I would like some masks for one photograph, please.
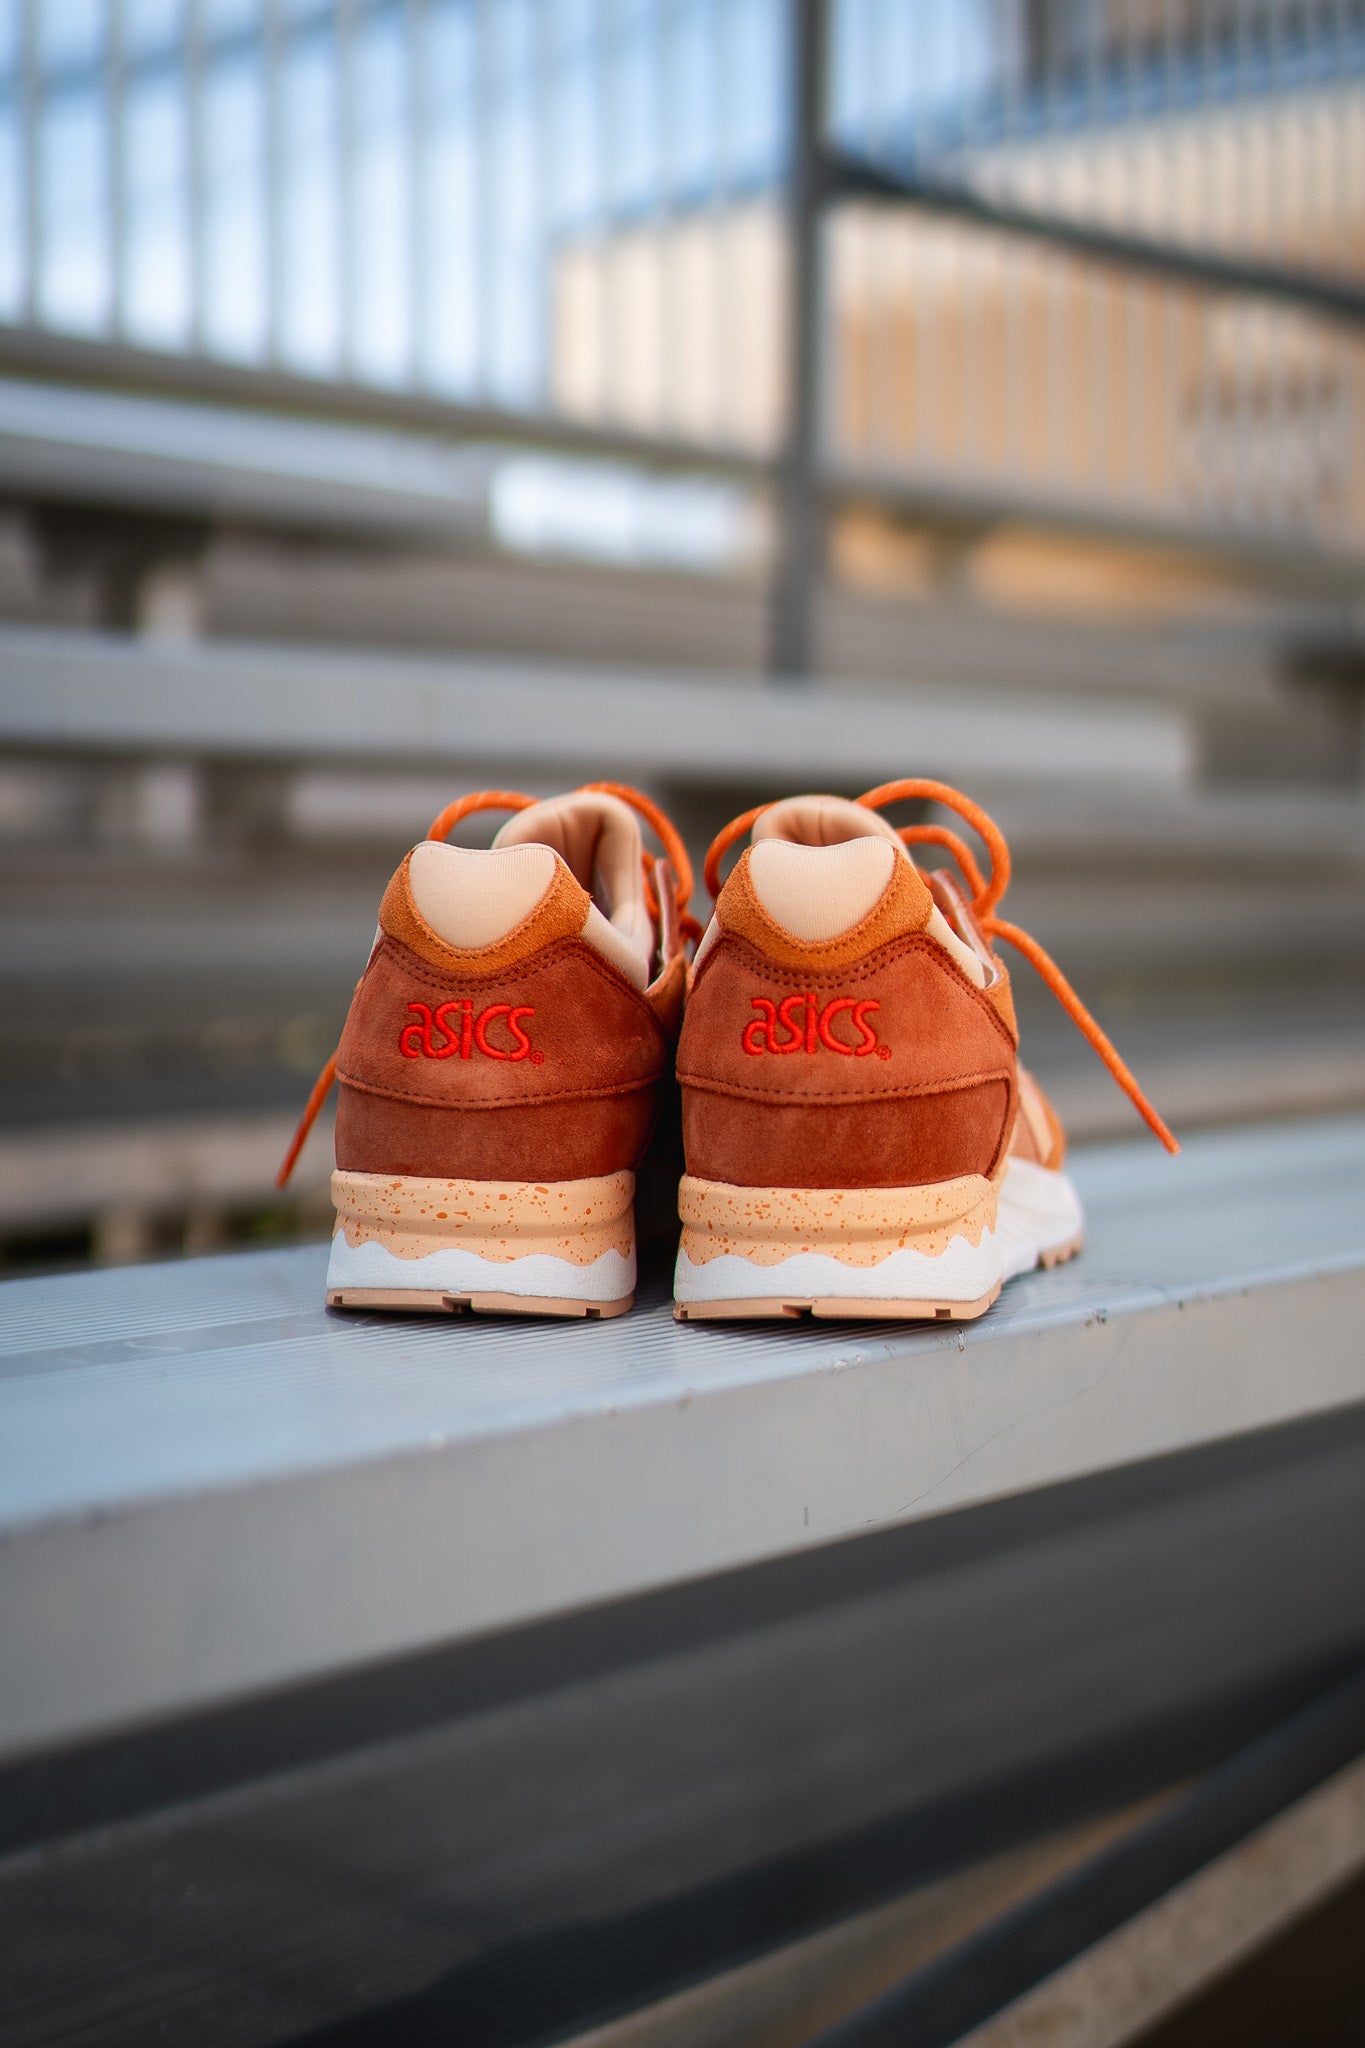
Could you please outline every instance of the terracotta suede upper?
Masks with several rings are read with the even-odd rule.
[[[547,896],[517,928],[487,948],[452,947],[427,927],[411,897],[406,862],[392,881],[381,908],[381,935],[354,998],[338,1051],[337,1165],[344,1170],[492,1180],[577,1179],[634,1168],[648,1142],[656,1114],[658,1084],[671,1058],[681,1008],[685,970],[681,950],[644,994],[578,935],[591,900],[561,862]]]
[[[1008,1156],[1054,1171],[1066,1152],[1060,1121],[1035,1081],[1017,1065],[1018,1034],[1009,979],[995,946],[1002,939],[1032,964],[1162,1144],[1173,1153],[1179,1145],[1099,1025],[1040,943],[999,913],[1012,871],[1008,845],[996,822],[972,798],[930,777],[885,782],[856,800],[811,795],[754,807],[725,825],[708,850],[703,873],[716,903],[715,918],[698,951],[678,1060],[688,1174],[699,1180],[779,1189],[917,1187],[965,1176],[996,1176]],[[825,857],[873,837],[898,846],[880,897],[860,917],[862,860],[824,866]],[[905,801],[938,805],[973,829],[986,849],[986,872],[958,830],[931,816],[893,830],[878,814],[884,806]],[[923,843],[946,849],[963,882],[944,869],[923,876],[908,850]],[[788,923],[805,927],[806,938],[781,923],[759,897],[759,857]],[[755,842],[721,886],[721,859],[750,830]],[[807,851],[774,869],[767,848],[775,841]],[[835,913],[841,904],[854,906],[842,929]]]
[[[1016,1037],[1003,969],[994,988],[979,989],[926,930],[934,898],[910,861],[898,860],[884,895],[867,916],[833,941],[805,944],[775,924],[755,896],[744,855],[716,903],[719,934],[708,943],[695,975],[678,1053],[688,1171],[696,1177],[741,1185],[795,1187],[905,1186],[995,1171],[1008,1147],[1018,1105]]]

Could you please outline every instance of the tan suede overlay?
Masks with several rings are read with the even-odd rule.
[[[947,919],[978,955],[994,976],[985,991],[1017,1046],[1019,1034],[1008,970],[982,932],[971,905],[959,887],[953,875],[948,870],[933,870],[925,877],[934,900]]]
[[[1019,1072],[1020,1092],[1019,1112],[1009,1146],[1011,1155],[1032,1161],[1053,1171],[1061,1170],[1066,1154],[1066,1139],[1061,1123],[1050,1102],[1032,1074],[1021,1067]]]
[[[408,873],[412,855],[407,856],[389,883],[379,909],[380,930],[426,961],[468,978],[482,979],[498,975],[557,939],[577,935],[582,929],[592,900],[558,857],[554,878],[542,899],[514,928],[492,946],[465,949],[450,944],[431,929],[414,905]]]
[[[644,998],[671,1043],[675,1043],[680,1029],[687,990],[687,965],[685,953],[679,948],[656,979],[644,992]]]
[[[775,964],[813,970],[837,968],[859,961],[876,948],[905,933],[924,929],[933,908],[933,900],[923,879],[909,861],[897,860],[885,892],[865,917],[833,940],[807,943],[796,938],[773,919],[756,896],[749,875],[750,849],[746,849],[722,890],[716,905],[716,916],[723,930],[749,941]]]
[[[1017,1047],[1019,1035],[1016,1015],[1012,997],[1012,987],[1008,971],[997,959],[998,976],[982,993],[1003,1023],[1012,1043]]]
[[[740,1185],[847,1187],[912,1185],[996,1169],[1013,1125],[1018,1092],[1013,1037],[988,996],[974,986],[933,939],[911,928],[852,962],[828,966],[774,959],[753,943],[727,932],[714,943],[695,978],[678,1050],[688,1173]]]
[[[499,972],[480,954],[477,973],[435,962],[387,934],[376,949],[353,1001],[338,1053],[339,1100],[335,1159],[340,1170],[514,1180],[570,1179],[634,1168],[653,1127],[659,1080],[669,1057],[669,1035],[652,1005],[586,943],[565,935]]]

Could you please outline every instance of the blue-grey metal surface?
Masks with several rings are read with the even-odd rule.
[[[321,1307],[323,1252],[309,1249],[6,1285],[0,1301],[0,1754],[14,1754],[771,1559],[1365,1401],[1365,1120],[1198,1137],[1175,1164],[1147,1144],[1083,1154],[1075,1167],[1090,1213],[1090,1247],[1078,1264],[1017,1283],[983,1322],[954,1330],[677,1328],[659,1297],[615,1325],[563,1326],[329,1317]]]
[[[487,534],[487,482],[495,458],[489,450],[410,433],[112,391],[0,379],[0,479],[9,495],[102,504],[314,530],[424,537],[430,541],[481,538]]]
[[[1195,744],[1190,724],[1176,705],[1041,691],[1022,702],[1007,691],[953,686],[905,688],[897,696],[813,688],[794,698],[752,676],[714,677],[658,671],[606,674],[599,668],[476,656],[437,657],[261,645],[151,643],[128,637],[10,627],[0,629],[0,743],[48,750],[404,763],[461,770],[488,760],[549,762],[598,776],[619,769],[715,786],[753,778],[880,779],[888,760],[913,759],[939,774],[1055,783],[1062,778],[1177,792],[1192,772]]]

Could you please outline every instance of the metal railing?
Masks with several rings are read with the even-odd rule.
[[[793,463],[807,493],[821,482],[956,516],[1026,516],[1227,544],[1270,541],[1349,560],[1365,552],[1365,4],[1359,0],[182,0],[12,0],[0,10],[0,321],[51,335],[84,336],[622,433],[641,442]],[[789,204],[807,162],[805,229]]]
[[[892,469],[990,478],[1109,509],[1141,505],[1172,520],[1299,533],[1356,547],[1365,524],[1365,477],[1359,423],[1365,366],[1365,12],[1355,6],[1224,4],[1060,4],[1009,9],[1012,28],[959,54],[958,90],[900,120],[860,115],[854,89],[836,84],[832,317],[843,343],[834,395],[836,438]],[[893,109],[914,89],[913,52],[891,39],[868,72]]]

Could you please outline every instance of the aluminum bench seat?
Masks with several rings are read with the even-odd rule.
[[[656,1275],[639,1312],[613,1325],[507,1325],[327,1316],[320,1306],[323,1252],[310,1248],[7,1284],[0,1310],[0,1950],[21,1961],[0,1990],[0,2035],[35,2042],[96,2013],[103,2040],[143,2039],[155,2013],[202,2041],[367,2038],[333,2032],[440,1985],[448,2038],[532,2040],[572,2027],[952,1867],[1188,1776],[1365,1659],[1365,1119],[1198,1136],[1177,1163],[1141,1144],[1078,1154],[1091,1240],[1079,1263],[1014,1284],[982,1323],[949,1329],[677,1327]]]

